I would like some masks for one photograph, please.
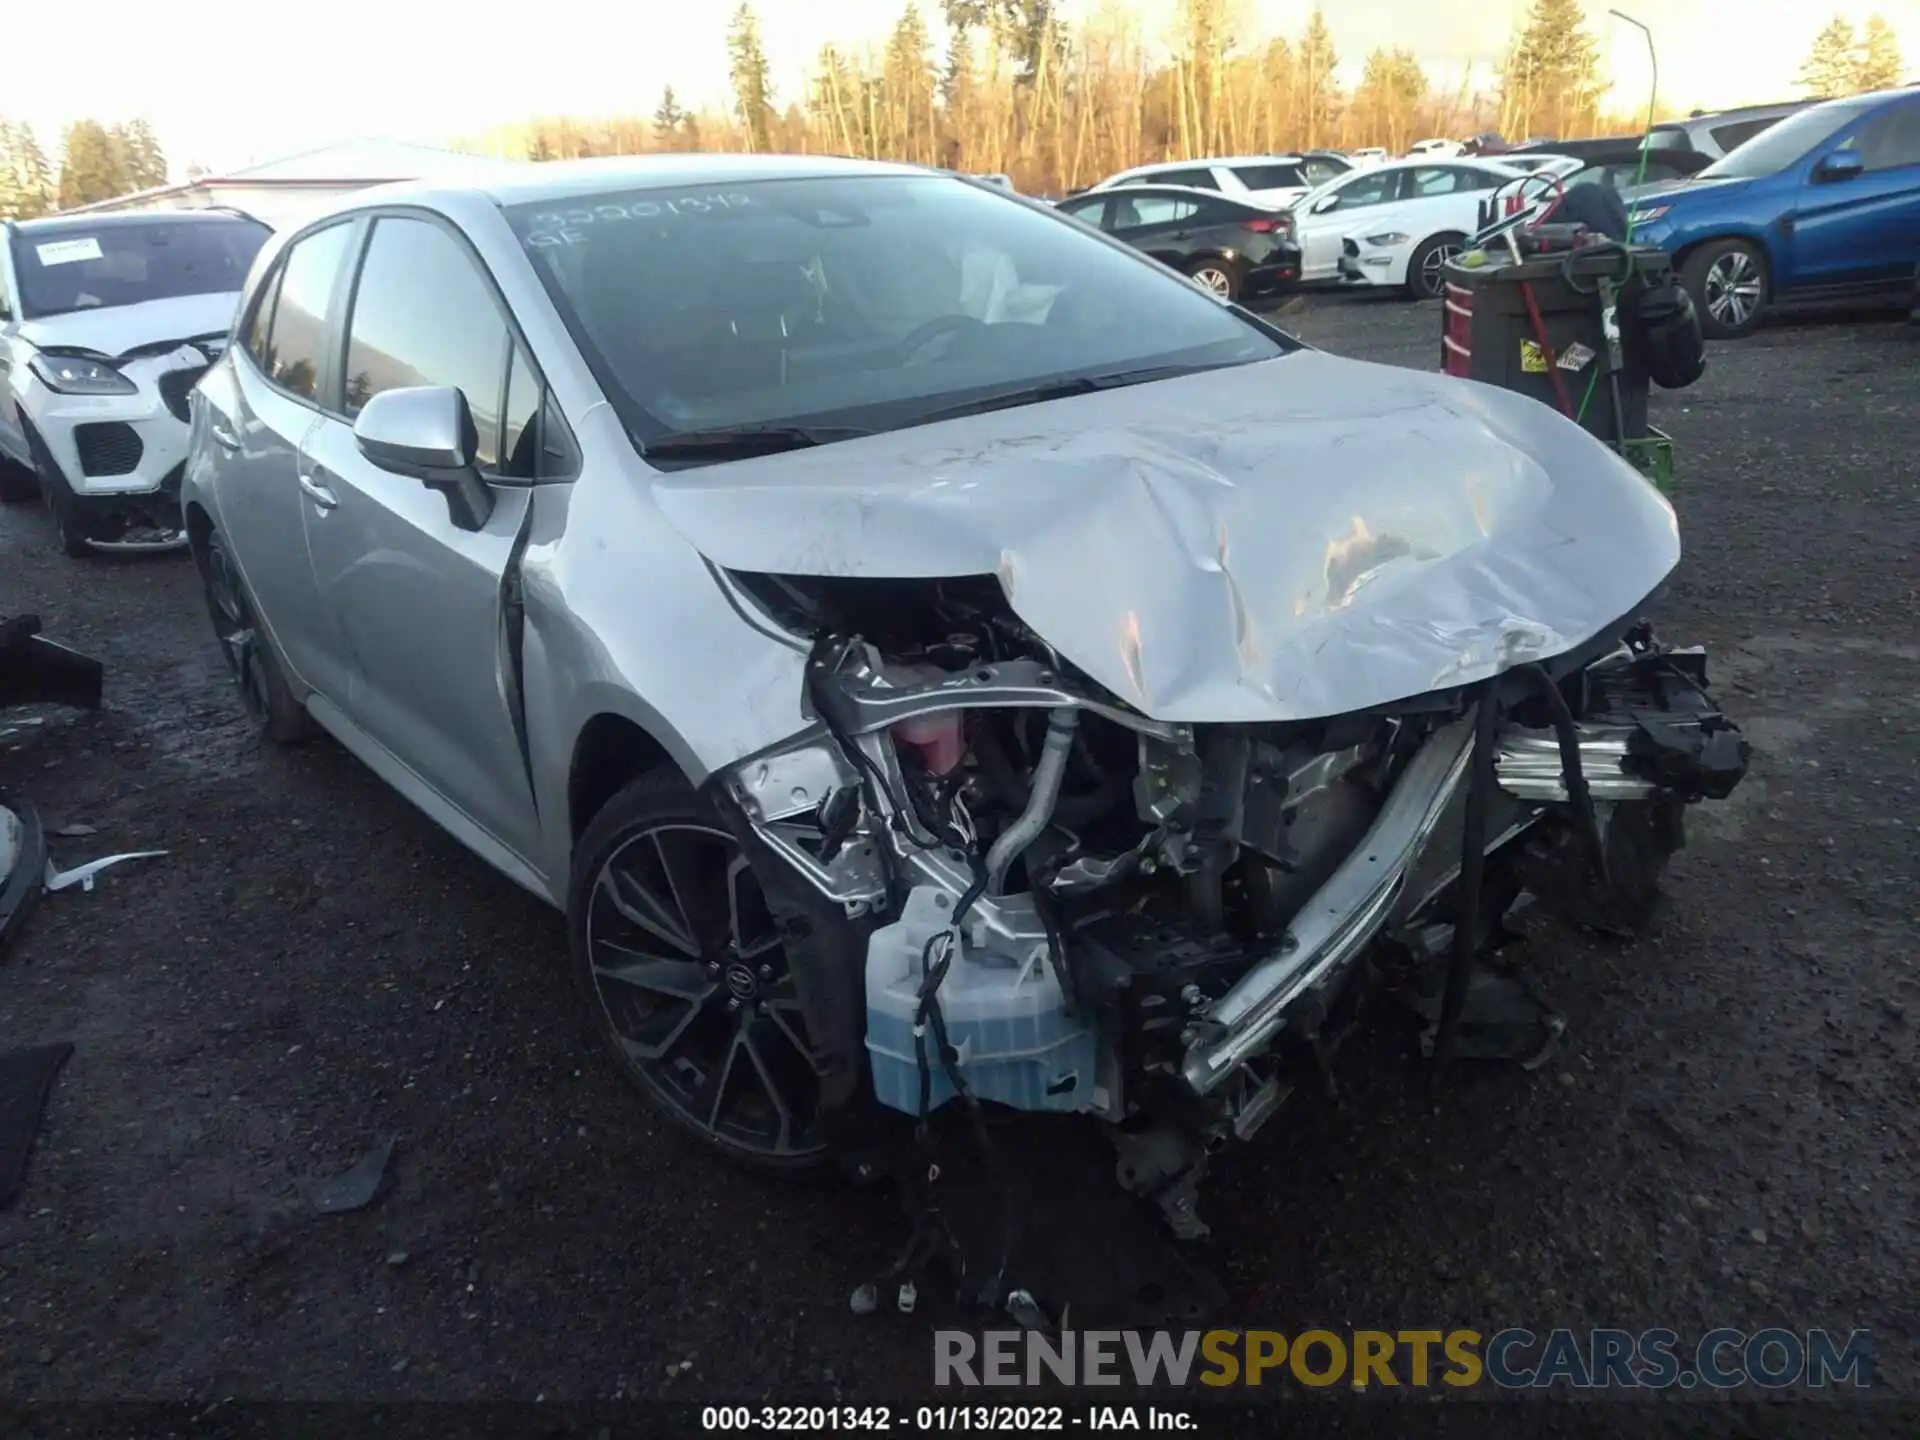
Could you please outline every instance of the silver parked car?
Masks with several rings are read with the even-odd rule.
[[[522,166],[490,186],[373,191],[269,245],[252,274],[232,345],[198,388],[184,507],[216,630],[251,714],[277,740],[323,728],[498,870],[566,912],[578,984],[614,1063],[673,1121],[735,1158],[793,1168],[909,1128],[955,1098],[1094,1117],[1126,1151],[1120,1174],[1186,1224],[1200,1156],[1262,1124],[1381,956],[1437,957],[1451,983],[1432,1035],[1442,1053],[1459,1034],[1481,942],[1522,886],[1595,924],[1631,924],[1675,845],[1682,804],[1732,788],[1746,747],[1707,699],[1698,655],[1664,650],[1632,619],[1679,558],[1674,511],[1600,442],[1529,397],[1320,354],[1115,241],[997,188],[912,167],[813,158],[706,156]]]

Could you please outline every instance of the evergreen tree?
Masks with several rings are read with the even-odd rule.
[[[683,139],[685,125],[688,118],[687,112],[677,102],[672,86],[668,84],[663,91],[661,101],[653,116],[653,133],[656,146],[661,149],[673,149],[679,147]]]
[[[1602,89],[1598,73],[1598,47],[1584,27],[1581,0],[1534,0],[1510,51],[1502,79],[1501,117],[1508,134],[1523,136],[1543,133],[1568,138],[1588,133],[1596,120]]]
[[[1338,57],[1321,9],[1316,7],[1300,40],[1296,56],[1295,88],[1298,115],[1304,130],[1303,147],[1312,148],[1326,144],[1333,139],[1339,115],[1341,98],[1334,76]]]
[[[1353,108],[1367,133],[1382,138],[1389,149],[1397,153],[1415,138],[1411,133],[1415,110],[1428,95],[1428,81],[1416,58],[1407,49],[1375,49],[1368,57],[1360,84],[1353,97]]]
[[[162,186],[168,182],[168,169],[165,157],[156,134],[144,119],[136,119],[121,127],[115,127],[113,133],[123,159],[123,181],[132,192]]]
[[[1811,96],[1818,98],[1836,98],[1854,93],[1856,70],[1856,37],[1852,26],[1844,17],[1835,15],[1817,35],[1800,72],[1799,83]]]
[[[81,119],[67,126],[62,137],[62,155],[57,193],[59,206],[62,210],[115,197],[129,192],[124,169],[123,149],[104,125],[92,119]]]
[[[750,148],[757,153],[772,150],[773,91],[770,66],[764,51],[756,17],[750,5],[744,1],[733,14],[728,33],[729,69],[737,116],[747,133]]]
[[[0,120],[0,217],[19,219],[35,218],[48,212],[53,207],[54,187],[50,169],[30,125]]]
[[[935,131],[933,106],[936,85],[931,36],[916,4],[909,3],[890,35],[882,60],[887,114],[891,131],[889,151],[902,157],[927,164],[934,158]]]
[[[1896,88],[1902,84],[1903,64],[1897,35],[1882,17],[1873,14],[1866,20],[1853,81],[1854,90],[1864,92]]]

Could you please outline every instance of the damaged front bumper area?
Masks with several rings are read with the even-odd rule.
[[[1447,953],[1447,992],[1465,988],[1500,918],[1524,891],[1580,923],[1631,935],[1644,920],[1688,803],[1725,798],[1744,776],[1750,747],[1711,700],[1701,651],[1666,649],[1640,624],[1597,659],[1521,666],[1490,681],[1351,716],[1282,726],[1162,723],[1113,702],[1047,654],[986,657],[968,648],[949,666],[890,656],[852,636],[818,646],[811,667],[815,729],[718,777],[738,826],[814,905],[810,1029],[833,1052],[827,1070],[871,1080],[838,1093],[921,1118],[957,1096],[1033,1110],[1081,1112],[1108,1124],[1123,1155],[1121,1183],[1154,1193],[1179,1228],[1204,1153],[1258,1130],[1347,1028],[1370,981]],[[1440,1025],[1443,1055],[1463,1002],[1451,997]]]

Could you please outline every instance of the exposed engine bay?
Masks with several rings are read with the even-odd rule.
[[[1293,723],[1188,725],[1155,721],[1108,697],[1011,615],[994,576],[936,583],[731,574],[728,578],[782,630],[812,639],[808,695],[819,726],[722,777],[748,829],[835,918],[811,929],[813,976],[800,979],[811,1037],[824,1053],[822,1108],[876,1105],[921,1124],[952,1102],[1088,1115],[1110,1128],[1121,1184],[1154,1200],[1177,1236],[1204,1235],[1193,1192],[1209,1153],[1258,1131],[1300,1082],[1325,1076],[1331,1050],[1369,992],[1397,988],[1428,1021],[1421,1045],[1442,1064],[1456,1054],[1536,1061],[1559,1030],[1542,1010],[1537,1034],[1516,1038],[1476,1022],[1486,954],[1516,903],[1538,900],[1584,925],[1630,936],[1645,919],[1689,802],[1728,795],[1746,770],[1748,745],[1708,699],[1703,655],[1662,648],[1645,625],[1628,623],[1571,655],[1369,711]]]

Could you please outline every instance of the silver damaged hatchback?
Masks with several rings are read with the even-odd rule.
[[[577,980],[608,1053],[654,1107],[723,1153],[777,1169],[850,1160],[985,1105],[1081,1115],[1115,1139],[1121,1183],[1156,1197],[1178,1233],[1199,1234],[1190,1189],[1207,1155],[1263,1126],[1371,989],[1408,999],[1429,1053],[1533,1058],[1557,1026],[1476,1025],[1503,916],[1525,896],[1595,927],[1631,934],[1645,916],[1689,803],[1726,796],[1746,769],[1747,744],[1710,701],[1702,655],[1661,645],[1638,614],[1680,558],[1673,509],[1615,453],[1536,400],[1440,376],[1334,359],[1045,205],[961,177],[904,166],[797,157],[692,156],[506,167],[492,186],[376,190],[268,245],[253,270],[232,343],[196,391],[184,507],[214,626],[249,714],[276,741],[324,729],[491,865],[566,913]]]

